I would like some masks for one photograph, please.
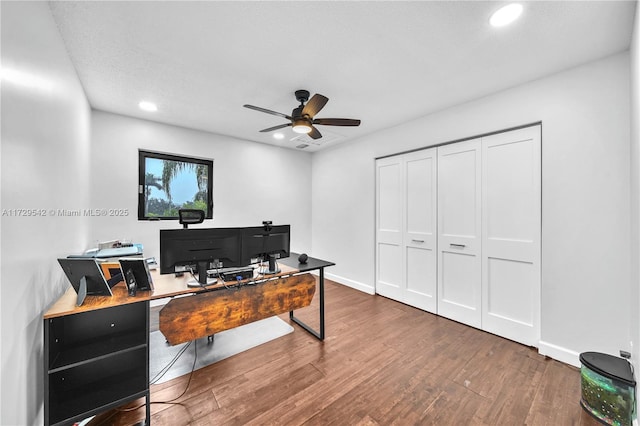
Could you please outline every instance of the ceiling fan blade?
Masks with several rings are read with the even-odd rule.
[[[251,105],[245,104],[244,107],[251,109],[269,114],[274,115],[285,118],[291,120],[292,120],[292,117],[288,115],[274,111],[267,109]]]
[[[312,126],[312,130],[307,135],[313,139],[318,139],[322,137],[322,135],[316,128]]]
[[[290,123],[285,123],[287,124],[283,124],[268,128],[259,131],[262,132],[268,132],[286,127],[293,125]]]
[[[319,94],[315,94],[307,103],[304,107],[302,111],[302,115],[308,115],[309,117],[313,117],[325,106],[329,99],[324,96]]]
[[[355,119],[333,118],[320,118],[318,119],[314,119],[312,123],[315,124],[321,125],[344,126],[359,126],[362,120]]]

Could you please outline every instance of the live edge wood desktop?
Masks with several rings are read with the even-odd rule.
[[[298,264],[298,254],[292,252],[290,258],[279,259],[280,273],[255,280],[244,280],[232,285],[219,283],[202,288],[189,288],[187,284],[191,276],[176,277],[152,272],[154,291],[139,291],[136,296],[129,296],[123,283],[113,286],[113,297],[96,296],[87,298],[82,306],[76,307],[76,294],[72,287],[44,314],[44,352],[45,372],[44,385],[45,425],[67,425],[143,397],[146,402],[146,425],[150,424],[149,357],[149,308],[151,299],[173,298],[160,310],[160,330],[169,343],[173,345],[212,335],[219,332],[289,311],[290,319],[320,340],[324,340],[324,268],[335,264],[309,257],[306,264]],[[316,278],[308,272],[319,271],[319,331],[314,330],[294,316],[294,310],[310,305],[316,290]]]

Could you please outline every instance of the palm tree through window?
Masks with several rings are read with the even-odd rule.
[[[178,219],[178,209],[195,209],[204,210],[206,218],[211,219],[213,206],[212,195],[213,160],[139,150],[139,196],[138,219],[143,220]]]

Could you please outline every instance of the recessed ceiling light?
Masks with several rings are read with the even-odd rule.
[[[276,139],[280,140],[284,138],[284,134],[277,132],[279,133],[275,133],[274,132],[273,137]]]
[[[490,24],[495,27],[500,27],[505,26],[511,23],[517,19],[521,15],[523,8],[521,4],[515,3],[511,3],[501,8],[494,12],[490,19]]]
[[[147,101],[141,101],[139,104],[139,108],[143,110],[153,112],[157,111],[157,106],[155,103]]]

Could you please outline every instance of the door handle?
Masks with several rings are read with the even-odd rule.
[[[412,242],[417,243],[422,243],[426,242],[424,240],[412,239]]]
[[[464,248],[467,246],[463,244],[457,244],[451,243],[450,245],[451,247],[460,248]]]

